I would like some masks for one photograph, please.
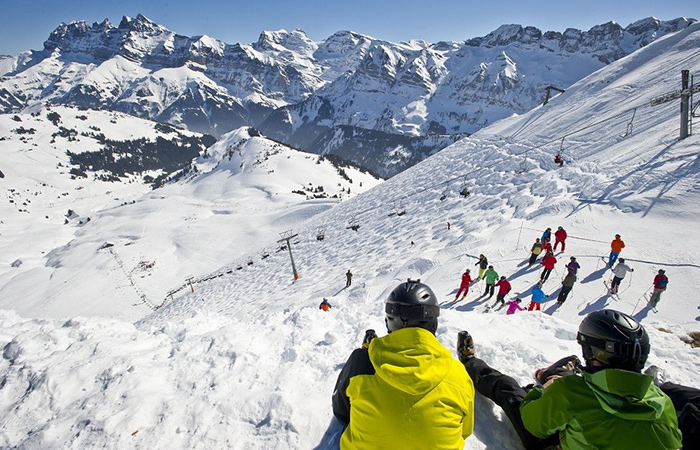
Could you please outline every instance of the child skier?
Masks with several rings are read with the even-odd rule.
[[[537,311],[541,311],[541,303],[547,299],[547,295],[543,292],[542,287],[542,283],[540,280],[532,289],[532,299],[527,311],[533,311],[535,308]]]
[[[522,311],[526,309],[520,306],[521,300],[520,298],[516,298],[507,302],[508,308],[506,312],[506,315],[511,315],[515,313],[517,311]]]
[[[465,299],[468,293],[470,284],[473,281],[470,275],[470,269],[466,269],[464,273],[462,274],[461,283],[460,287],[455,297],[456,302],[459,298],[460,294],[464,291],[462,299],[463,300]]]
[[[542,244],[545,255],[548,253],[553,253],[553,249],[549,238],[548,238],[544,240]]]

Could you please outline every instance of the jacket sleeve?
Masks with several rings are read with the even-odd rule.
[[[342,423],[345,428],[350,424],[350,400],[346,393],[346,390],[352,377],[363,374],[372,375],[376,372],[372,365],[367,348],[360,348],[353,351],[340,373],[338,377],[332,397],[332,403],[334,416]]]
[[[568,410],[569,403],[567,399],[564,379],[558,379],[546,388],[537,387],[530,390],[520,406],[521,417],[524,425],[527,430],[534,435],[540,438],[544,438],[564,429],[568,425],[570,415]]]

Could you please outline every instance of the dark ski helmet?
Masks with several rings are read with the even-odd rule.
[[[434,334],[437,328],[440,309],[437,298],[431,288],[417,280],[408,279],[407,282],[399,284],[388,296],[385,306],[385,320],[388,332],[390,333],[399,329],[409,327],[417,327],[426,329]]]
[[[649,337],[642,325],[632,317],[624,313],[609,309],[591,312],[580,324],[577,336],[577,342],[581,345],[584,358],[587,362],[593,360],[597,361],[608,367],[632,371],[641,372],[647,359],[650,349]]]

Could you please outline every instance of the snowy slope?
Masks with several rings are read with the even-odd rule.
[[[578,322],[590,311],[609,306],[633,314],[644,323],[653,341],[649,363],[665,367],[668,379],[699,387],[700,352],[683,342],[687,332],[698,331],[699,317],[695,285],[700,269],[696,253],[700,172],[697,167],[698,136],[678,142],[678,101],[651,108],[648,100],[678,87],[679,69],[700,73],[700,27],[696,24],[676,35],[662,39],[582,80],[544,107],[497,124],[465,139],[393,178],[302,223],[283,216],[252,217],[253,226],[299,224],[293,253],[301,278],[294,282],[287,252],[275,252],[249,266],[238,258],[221,255],[213,278],[179,291],[162,307],[135,324],[100,318],[27,319],[2,311],[0,413],[7,421],[0,425],[0,447],[45,448],[111,447],[271,449],[335,449],[341,428],[331,414],[330,396],[339,370],[368,327],[383,333],[383,301],[392,288],[407,277],[421,278],[443,299],[437,338],[452,350],[459,329],[467,329],[474,335],[479,356],[527,384],[534,369],[579,350],[574,337]],[[566,304],[556,311],[549,301],[541,313],[485,313],[478,283],[464,302],[452,301],[462,273],[481,252],[513,285],[513,293],[526,299],[539,271],[525,267],[529,246],[545,227],[563,225],[571,235],[560,261],[574,254],[581,263],[580,278]],[[167,235],[179,229],[221,248],[240,238],[232,229],[238,224],[210,222],[207,227],[184,230],[165,219],[189,210],[188,201],[206,204],[212,212],[223,188],[213,178],[248,167],[251,160],[232,152],[230,159],[192,181],[166,187],[181,195],[160,204],[161,217],[135,210],[144,227]],[[521,448],[503,416],[490,402],[478,397],[475,435],[466,440],[465,449]],[[602,281],[610,277],[602,262],[614,233],[620,233],[627,245],[622,254],[635,270],[622,283],[619,300],[606,295]],[[671,280],[656,315],[644,304],[654,273],[663,266]],[[567,165],[559,169],[551,161],[563,138]],[[545,293],[556,294],[563,263],[545,285]],[[105,221],[95,220],[84,240],[106,231]],[[5,289],[3,296],[20,306],[24,291]],[[166,251],[154,245],[147,252],[149,259],[165,257]],[[638,107],[631,135],[622,139],[634,107]],[[350,268],[355,275],[352,287],[344,289],[344,272]],[[455,194],[465,182],[473,194],[466,200]],[[89,300],[107,303],[119,296],[105,289],[102,298]],[[323,296],[334,306],[328,313],[317,309]],[[326,239],[315,239],[317,226],[326,226]],[[115,244],[117,253],[128,251],[124,241]],[[346,228],[351,222],[361,225],[357,232]],[[217,166],[200,160],[202,170]],[[250,248],[260,248],[260,242],[250,239]],[[227,155],[228,143],[215,153]],[[241,203],[256,201],[248,193]]]
[[[135,321],[163,302],[169,290],[180,288],[186,278],[205,275],[229,261],[259,253],[257,248],[275,245],[279,233],[379,183],[377,179],[354,168],[337,166],[317,155],[306,154],[258,136],[252,138],[246,128],[228,134],[194,163],[198,170],[189,174],[185,180],[154,191],[134,174],[113,182],[69,176],[71,165],[65,149],[78,153],[95,149],[99,143],[82,132],[100,132],[114,139],[171,137],[149,121],[103,112],[84,112],[67,108],[54,108],[61,117],[63,127],[78,132],[77,141],[54,136],[58,129],[47,120],[45,111],[40,115],[0,116],[0,124],[7,136],[0,144],[3,153],[4,195],[0,204],[3,219],[0,225],[0,306],[27,315],[59,317],[79,315],[115,317]],[[227,242],[211,238],[209,230],[226,230]],[[23,134],[16,132],[19,128],[35,131]],[[21,292],[22,302],[17,302],[17,292]]]

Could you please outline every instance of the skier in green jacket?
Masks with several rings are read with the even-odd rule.
[[[540,369],[534,374],[541,386],[521,388],[514,379],[497,371],[475,356],[472,339],[467,331],[460,332],[458,339],[458,354],[474,383],[476,390],[502,407],[527,450],[558,448],[565,450],[675,450],[681,447],[681,433],[672,401],[653,381],[652,376],[641,373],[650,349],[649,338],[645,330],[634,318],[615,310],[601,310],[589,314],[580,324],[577,339],[582,348],[585,366],[581,368],[575,356],[564,358],[546,369]]]
[[[488,268],[484,274],[484,279],[486,283],[485,290],[483,296],[488,295],[488,300],[493,296],[495,288],[495,283],[499,278],[499,274],[494,270],[493,266],[488,266]]]

